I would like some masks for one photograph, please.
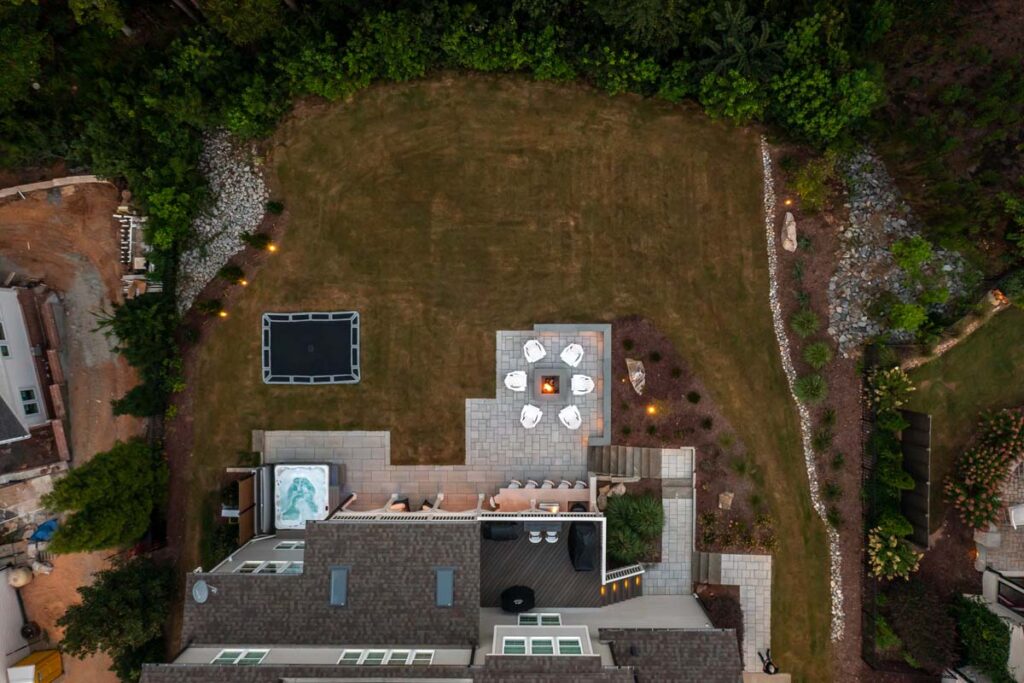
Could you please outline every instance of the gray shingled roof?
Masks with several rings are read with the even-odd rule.
[[[609,641],[615,661],[620,666],[636,667],[638,683],[661,681],[691,681],[703,683],[737,683],[742,680],[742,665],[739,654],[737,635],[734,629],[682,630],[601,629],[599,633],[601,641]]]
[[[29,432],[1,396],[0,399],[0,443],[22,438],[29,436]]]
[[[454,522],[402,523],[320,522],[307,525],[303,574],[292,575],[188,574],[186,596],[196,581],[203,578],[217,591],[201,606],[188,598],[185,602],[182,643],[267,645],[300,644],[375,644],[437,646],[471,646],[478,640],[480,555],[479,524]],[[446,609],[435,605],[435,567],[455,567],[455,606]],[[347,606],[330,605],[330,567],[337,565],[349,566]]]

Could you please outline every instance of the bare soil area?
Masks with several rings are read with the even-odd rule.
[[[111,216],[117,205],[117,189],[96,184],[36,193],[0,204],[0,272],[17,272],[17,282],[42,281],[60,294],[65,316],[58,319],[63,341],[61,357],[68,383],[68,406],[73,466],[87,461],[96,453],[110,448],[116,442],[143,433],[144,421],[132,417],[114,417],[109,403],[136,383],[136,375],[123,359],[111,350],[111,342],[96,330],[96,312],[109,310],[112,302],[120,301],[120,273],[117,227]],[[58,642],[62,634],[55,624],[68,605],[78,602],[78,587],[91,583],[94,573],[108,566],[105,552],[56,556],[52,575],[37,577],[22,593],[29,618],[39,623],[53,642]],[[67,680],[112,683],[117,680],[105,655],[79,660],[64,656]]]

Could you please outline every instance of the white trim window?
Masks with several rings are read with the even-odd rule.
[[[23,411],[26,416],[38,415],[40,411],[37,395],[34,388],[28,387],[19,388],[19,394]]]
[[[210,664],[250,666],[261,664],[270,651],[263,649],[226,649],[220,651]]]
[[[507,636],[502,639],[502,655],[571,656],[578,656],[583,654],[582,642],[579,637],[533,637]]]
[[[338,665],[379,666],[418,665],[432,665],[435,652],[434,650],[421,650],[399,649],[388,650],[380,649],[344,649],[338,661]]]
[[[10,358],[11,356],[9,347],[7,341],[4,328],[2,322],[0,322],[0,358]]]
[[[277,550],[304,550],[305,546],[305,541],[282,541],[277,544],[274,549]]]
[[[520,637],[504,637],[502,643],[502,655],[524,655],[528,654],[527,639]]]
[[[530,653],[533,655],[555,655],[554,644],[554,639],[550,637],[532,637],[530,640]]]
[[[557,642],[558,654],[562,656],[577,656],[583,654],[582,643],[580,638],[576,637],[558,637]]]
[[[294,575],[303,573],[303,562],[273,561],[245,561],[234,570],[235,573],[250,574],[279,574]]]
[[[562,626],[561,616],[559,613],[524,613],[518,615],[518,626]]]

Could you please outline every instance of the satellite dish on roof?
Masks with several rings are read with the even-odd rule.
[[[192,592],[192,596],[196,603],[203,604],[209,599],[211,593],[216,594],[216,588],[210,586],[203,580],[199,580],[193,585]]]

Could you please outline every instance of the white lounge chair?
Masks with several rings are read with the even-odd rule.
[[[520,419],[522,426],[527,429],[532,429],[536,427],[544,413],[539,408],[530,404],[525,404],[522,409]]]
[[[579,490],[586,489],[588,486],[587,482],[580,480],[576,480],[573,489]]]
[[[577,343],[571,343],[564,348],[560,355],[561,360],[571,367],[577,367],[583,358],[584,350],[582,346]]]
[[[534,363],[540,360],[546,356],[546,350],[539,340],[534,339],[530,339],[523,346],[524,355],[528,363]]]
[[[1016,529],[1020,526],[1024,525],[1024,504],[1012,506],[1008,510],[1009,520],[1013,528]]]
[[[506,388],[514,392],[524,392],[527,387],[527,373],[524,371],[512,371],[507,374],[504,379],[504,384]]]
[[[579,409],[574,405],[568,405],[559,412],[558,417],[560,421],[567,429],[574,430],[578,430],[582,424],[582,418]]]
[[[571,378],[571,386],[572,394],[578,396],[585,395],[593,392],[595,388],[595,384],[593,379],[586,375],[580,375],[574,374]]]
[[[514,479],[512,480],[511,480],[507,488],[513,489],[517,489],[522,488],[522,482],[518,480]]]
[[[539,531],[529,531],[529,542],[534,544],[538,544],[542,541],[541,532]]]

